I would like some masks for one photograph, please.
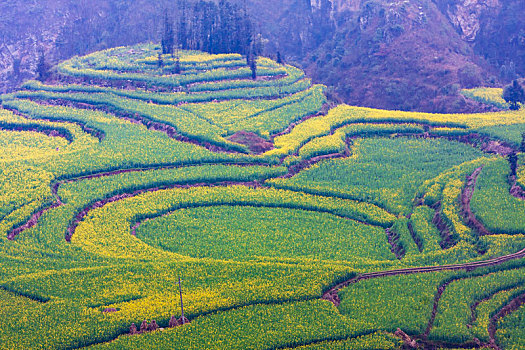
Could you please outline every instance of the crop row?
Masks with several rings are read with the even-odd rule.
[[[277,116],[277,115],[265,116],[275,110],[281,119],[292,120],[295,118],[299,118],[305,113],[314,113],[321,108],[322,103],[325,101],[322,86],[316,85],[310,89],[291,95],[282,98],[271,100],[255,100],[251,101],[237,100],[233,100],[208,104],[189,104],[181,106],[182,109],[190,111],[202,118],[227,129],[231,132],[244,129],[249,130],[254,128],[268,134],[271,129],[271,123]],[[286,112],[285,107],[292,105],[296,104],[298,109],[304,108],[305,111],[298,116],[290,112]],[[311,96],[317,102],[317,110],[311,111],[307,102]],[[254,119],[263,119],[268,121],[263,123],[250,123]]]
[[[504,349],[517,350],[525,348],[525,334],[523,324],[525,324],[525,306],[522,305],[519,309],[513,312],[500,320],[497,326],[496,337],[497,343],[501,345]]]
[[[525,284],[525,276],[523,273],[523,268],[497,272],[482,276],[455,280],[447,286],[439,302],[438,310],[434,324],[429,337],[436,340],[443,340],[461,343],[468,341],[473,335],[471,330],[467,326],[471,320],[471,306],[477,301],[490,297],[496,293],[505,290],[514,288]],[[488,338],[487,327],[482,334],[484,339]]]
[[[181,50],[179,60],[181,64],[212,64],[217,62],[226,61],[240,61],[244,58],[239,54],[214,54],[212,55],[202,52],[195,53],[191,51]],[[158,60],[158,56],[150,56],[143,59],[136,60],[137,63],[143,63],[152,65],[156,64]],[[162,55],[161,57],[169,64],[173,64],[176,60],[176,58],[174,58],[170,55]]]
[[[461,90],[462,94],[467,97],[482,103],[496,106],[497,108],[504,109],[509,109],[509,104],[502,98],[503,92],[503,88],[490,88],[484,87],[483,88],[465,89]]]
[[[229,128],[233,131],[245,129],[267,134],[277,128],[282,129],[292,120],[318,111],[325,102],[321,87],[317,87],[278,100],[230,101],[217,104],[190,105],[182,107],[152,104],[144,101],[119,97],[109,93],[96,93],[92,94],[80,93],[57,93],[41,91],[27,91],[16,94],[24,98],[57,99],[106,106],[124,112],[129,115],[137,114],[146,118],[151,121],[164,123],[172,126],[184,135],[232,149],[243,150],[240,146],[226,140],[221,136],[227,134]],[[217,108],[224,109],[225,115],[215,116]],[[235,113],[230,117],[231,106],[237,106]],[[232,117],[236,123],[228,127],[232,122]]]
[[[372,124],[356,123],[336,129],[332,134],[315,138],[305,144],[300,148],[298,153],[301,159],[306,159],[321,155],[344,152],[346,147],[346,138],[358,136],[364,137],[383,136],[392,134],[415,133],[423,133],[423,128],[414,124]]]
[[[118,59],[114,58],[90,62],[90,67],[99,70],[111,70],[119,72],[130,72],[147,73],[151,75],[161,75],[175,72],[175,61],[171,59],[167,59],[163,58],[159,65],[158,56],[154,62],[150,61],[139,60],[132,62],[124,62]],[[238,59],[231,59],[229,60],[214,60],[203,63],[198,63],[185,60],[181,60],[178,67],[181,74],[189,74],[204,70],[209,70],[223,68],[227,68],[231,69],[246,66],[246,61]]]
[[[507,179],[510,172],[510,168],[508,162],[504,159],[500,159],[485,166],[478,177],[475,190],[472,197],[471,206],[474,213],[492,233],[501,234],[525,234],[525,201],[514,197],[509,192],[510,186]]]
[[[185,314],[196,324],[212,319],[213,315],[194,318],[218,310],[225,310],[255,303],[262,303],[251,307],[258,315],[280,308],[280,303],[289,300],[308,300],[320,294],[322,286],[331,282],[338,270],[328,267],[302,266],[213,262],[174,262],[167,264],[119,261],[114,265],[108,265],[106,260],[97,266],[46,271],[18,277],[8,284],[18,290],[28,290],[38,295],[49,295],[52,299],[45,303],[35,302],[0,290],[0,325],[4,331],[0,335],[0,343],[11,349],[46,349],[80,347],[111,340],[128,331],[131,322],[138,324],[144,320],[156,319],[159,324],[165,327],[171,315],[179,316],[178,290],[174,287],[179,275],[184,274],[184,288]],[[300,321],[307,312],[313,315],[312,310],[331,310],[327,316],[337,315],[336,310],[327,302],[313,301],[314,306],[307,308],[304,313],[292,306],[285,308],[286,313],[279,313],[277,320],[284,314],[295,315]],[[238,310],[214,314],[220,317],[234,318]],[[113,307],[119,311],[107,314],[100,311],[107,307]],[[69,259],[82,257],[75,250],[71,250]],[[222,329],[234,331],[232,325],[223,324]],[[321,333],[316,339],[327,339],[326,334]],[[334,326],[339,323],[340,317],[333,320]],[[246,318],[240,317],[240,323],[245,324]],[[134,337],[133,341],[141,341],[142,337]],[[334,328],[324,331],[329,334]],[[91,264],[96,264],[98,260],[92,260]],[[278,302],[275,306],[265,305]]]
[[[338,341],[325,341],[293,348],[297,350],[367,350],[371,349],[380,350],[391,350],[398,349],[401,344],[399,339],[390,334],[381,332],[376,332],[370,334]],[[292,350],[288,348],[284,350]]]
[[[252,74],[250,68],[246,67],[232,70],[223,68],[195,74],[165,75],[150,75],[139,73],[120,73],[110,70],[100,70],[89,68],[78,68],[78,64],[71,60],[60,63],[57,67],[58,72],[63,75],[76,78],[95,79],[114,81],[130,81],[149,84],[148,85],[167,87],[178,87],[194,83],[216,81],[231,79],[249,78]],[[285,68],[273,68],[257,67],[257,76],[276,76],[286,74]]]
[[[439,244],[440,238],[440,234],[438,230],[432,221],[435,214],[434,210],[426,206],[423,205],[415,207],[410,219],[414,231],[421,243],[422,247],[422,252],[425,253],[433,251],[440,250],[441,248]]]
[[[397,239],[395,243],[401,251],[403,255],[415,255],[420,253],[417,243],[419,240],[416,236],[412,236],[408,224],[409,226],[410,220],[404,217],[401,217],[396,220],[390,229],[391,231]]]
[[[324,160],[288,179],[275,179],[268,181],[272,186],[356,199],[373,203],[393,213],[406,215],[411,212],[413,199],[420,185],[450,168],[462,163],[483,156],[480,151],[463,144],[446,140],[410,138],[385,138],[353,139],[352,157],[346,158]]]
[[[351,319],[358,319],[370,329],[378,329],[394,333],[398,327],[408,334],[421,334],[425,331],[427,323],[431,316],[433,303],[436,287],[444,279],[455,274],[452,272],[439,272],[435,273],[389,276],[380,278],[363,280],[351,285],[339,292],[341,303],[339,307],[341,313]]]
[[[183,135],[199,139],[201,141],[231,148],[243,149],[239,146],[231,143],[224,139],[221,135],[225,134],[226,130],[217,125],[213,124],[206,120],[175,106],[150,104],[144,101],[124,98],[116,96],[112,94],[98,93],[93,94],[77,93],[54,93],[37,91],[32,93],[28,91],[18,96],[28,98],[52,99],[85,103],[97,106],[105,106],[120,112],[121,111],[130,116],[137,114],[148,119],[150,121],[163,123],[172,126]]]
[[[305,75],[303,71],[293,66],[284,66],[287,75],[279,79],[273,80],[232,80],[220,82],[209,82],[191,85],[187,88],[191,92],[215,91],[220,90],[240,89],[244,89],[267,86],[276,86],[283,89],[285,86],[290,85],[302,79],[304,79]]]
[[[421,198],[424,204],[431,207],[435,207],[440,204],[439,211],[442,219],[448,227],[450,233],[449,237],[441,237],[450,241],[452,243],[456,243],[461,240],[471,244],[477,245],[481,244],[478,235],[471,230],[464,222],[462,218],[460,203],[460,196],[465,184],[464,183],[466,177],[472,174],[475,169],[490,163],[494,161],[494,158],[479,158],[479,159],[461,164],[452,168],[448,171],[444,172],[435,178],[427,181],[419,188],[416,198]],[[441,245],[447,245],[447,242],[442,241]],[[479,250],[485,248],[478,246]]]
[[[284,79],[271,80],[272,84],[256,84],[251,88],[219,89],[208,92],[194,93],[178,92],[170,93],[154,92],[137,89],[133,90],[121,89],[92,85],[80,85],[76,84],[64,85],[45,85],[39,82],[33,81],[29,81],[23,84],[24,88],[30,90],[40,90],[54,92],[112,93],[119,96],[147,101],[162,104],[197,103],[202,102],[219,101],[233,99],[246,99],[282,97],[286,95],[296,93],[308,89],[311,84],[309,79],[303,79],[288,83],[280,82]],[[241,80],[238,82],[246,82]]]
[[[263,305],[257,305],[196,319],[189,325],[162,332],[149,333],[138,337],[123,336],[113,342],[93,347],[93,349],[131,349],[156,347],[161,348],[194,349],[260,349],[294,347],[320,340],[331,339],[341,339],[361,334],[356,330],[359,325],[359,320],[349,320],[338,314],[334,307],[325,301],[310,301],[306,302],[267,306]]]
[[[276,138],[276,149],[270,152],[283,153],[287,154],[294,151],[312,138],[325,135],[344,125],[355,123],[403,123],[408,124],[413,123],[431,127],[430,132],[441,136],[457,136],[466,132],[479,133],[505,140],[518,146],[521,141],[521,134],[524,130],[525,125],[522,111],[511,111],[471,114],[433,114],[417,112],[390,111],[344,105],[339,105],[329,111],[326,115],[308,120],[293,128],[290,133]],[[466,130],[461,133],[461,129]]]
[[[523,283],[523,261],[515,261],[496,267],[485,268],[468,272],[436,272],[423,274],[388,276],[380,278],[366,279],[355,283],[340,291],[341,303],[339,307],[341,313],[352,319],[359,319],[371,328],[392,332],[399,328],[411,335],[424,334],[430,324],[429,339],[455,343],[463,343],[472,338],[472,332],[467,326],[471,320],[471,305],[493,295],[499,291],[512,288]],[[430,323],[435,301],[438,301],[436,318]],[[486,336],[487,329],[483,332]]]
[[[84,178],[65,180],[58,188],[57,195],[65,202],[67,207],[71,207],[71,218],[67,221],[73,224],[73,213],[80,213],[82,209],[87,208],[98,202],[117,196],[142,190],[164,188],[176,185],[209,184],[224,182],[238,182],[259,181],[271,177],[282,175],[287,169],[282,167],[248,166],[216,165],[201,165],[184,167],[178,166],[147,170],[132,170],[127,172],[123,170],[119,171],[91,175]]]
[[[302,209],[329,213],[385,227],[391,225],[394,216],[371,204],[339,199],[316,196],[290,191],[271,189],[252,189],[242,186],[230,186],[225,188],[213,187],[208,187],[184,189],[171,189],[145,193],[126,199],[109,204],[91,211],[87,217],[79,224],[72,238],[74,244],[90,252],[104,256],[137,257],[154,256],[161,257],[172,256],[158,251],[135,239],[130,234],[130,227],[136,223],[148,218],[156,217],[178,209],[204,206],[233,205],[272,207]]]
[[[224,153],[216,153],[190,143],[176,141],[164,133],[148,131],[145,126],[132,123],[103,112],[60,106],[42,105],[28,100],[12,99],[3,101],[3,105],[23,113],[34,119],[41,119],[53,121],[64,121],[81,124],[106,136],[100,142],[89,139],[89,143],[76,144],[75,152],[83,150],[82,156],[84,160],[78,161],[79,154],[76,154],[77,162],[65,165],[69,161],[57,156],[54,162],[44,166],[58,173],[60,177],[62,173],[75,173],[79,174],[92,172],[96,169],[103,169],[125,167],[135,167],[146,164],[165,164],[198,162],[202,160],[235,159],[242,160],[243,156],[237,157]],[[72,167],[77,167],[76,171],[68,170]],[[109,153],[112,157],[106,157]]]
[[[477,338],[488,343],[489,339],[488,328],[490,324],[490,320],[493,315],[517,295],[525,292],[525,286],[522,284],[516,287],[499,291],[487,298],[477,301],[478,304],[471,305],[471,309],[476,306],[473,311],[474,319],[471,319],[471,323],[472,327],[471,332]],[[521,339],[520,337],[516,337],[515,340]]]
[[[298,209],[244,206],[244,204],[189,208],[172,212],[168,215],[145,221],[136,229],[136,236],[149,245],[178,254],[199,258],[209,258],[245,261],[259,257],[271,258],[332,260],[337,261],[353,261],[357,258],[376,260],[388,259],[391,255],[385,240],[383,229],[324,213]]]

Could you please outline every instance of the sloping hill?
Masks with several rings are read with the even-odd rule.
[[[523,16],[523,0],[501,1],[437,1],[423,0],[415,2],[300,0],[287,0],[276,3],[252,0],[245,3],[266,40],[266,55],[275,55],[278,50],[290,60],[302,66],[315,81],[330,86],[339,97],[350,104],[382,108],[448,112],[477,111],[485,108],[466,100],[457,92],[462,88],[469,88],[479,84],[485,86],[500,85],[515,77],[525,75],[523,35],[525,24]],[[60,2],[7,0],[0,4],[0,29],[3,34],[0,46],[0,91],[10,90],[24,79],[34,76],[39,50],[43,48],[49,60],[55,63],[60,59],[110,47],[148,41],[159,41],[164,9],[176,17],[177,9],[176,3],[171,1],[142,1],[122,2],[111,0],[98,0],[89,2],[65,1]]]
[[[525,233],[523,229],[525,202],[519,191],[509,190],[523,185],[523,155],[505,157],[517,151],[525,128],[524,110],[479,114],[431,114],[382,110],[344,105],[326,109],[323,86],[313,85],[300,69],[259,57],[256,80],[240,55],[211,55],[195,51],[181,51],[181,74],[173,74],[175,60],[169,55],[161,56],[164,65],[158,66],[159,47],[152,43],[106,50],[59,63],[55,79],[42,83],[30,81],[20,90],[2,97],[0,116],[0,347],[8,349],[65,349],[89,347],[107,349],[219,349],[318,348],[397,349],[402,341],[432,346],[483,348],[495,343],[508,348],[521,345],[524,335],[520,322],[523,301]],[[183,318],[178,284],[182,276]],[[266,147],[252,149],[254,141]],[[516,176],[507,176],[515,166]]]

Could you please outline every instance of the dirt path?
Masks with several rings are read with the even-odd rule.
[[[382,271],[366,273],[364,273],[358,276],[340,283],[331,288],[323,294],[322,299],[330,301],[336,306],[339,306],[340,300],[338,293],[340,290],[352,284],[362,280],[406,274],[423,273],[450,270],[459,270],[464,269],[469,271],[478,268],[498,265],[511,260],[519,259],[525,257],[525,248],[518,252],[490,259],[460,264],[453,264],[437,266],[418,267],[406,268]]]
[[[391,252],[395,255],[398,260],[400,260],[404,257],[405,253],[405,251],[403,247],[398,244],[400,238],[398,234],[390,228],[386,228],[385,231],[388,243],[389,243]]]
[[[433,326],[437,314],[440,298],[441,300],[442,295],[446,289],[449,284],[453,282],[453,280],[446,282],[439,286],[434,298],[433,306],[431,316],[427,324],[425,331],[421,336],[423,339],[427,339]]]
[[[33,132],[43,134],[49,137],[57,137],[66,139],[70,144],[73,140],[73,136],[65,129],[61,130],[57,128],[48,127],[44,126],[38,126],[29,124],[27,125],[23,124],[11,123],[6,123],[0,122],[0,130],[4,131],[23,132]]]
[[[444,221],[441,214],[441,202],[437,202],[435,206],[431,207],[434,209],[434,214],[431,222],[435,225],[439,232],[441,237],[441,241],[439,242],[441,249],[447,249],[452,247],[458,242],[455,242],[446,223]]]
[[[511,179],[511,183],[510,194],[516,198],[523,200],[525,200],[525,190],[518,184],[516,179],[514,178],[513,182]]]

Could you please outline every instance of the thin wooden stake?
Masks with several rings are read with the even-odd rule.
[[[184,315],[183,302],[182,292],[181,279],[179,275],[179,290],[180,294],[181,308],[181,316],[182,324],[185,324],[185,319]]]

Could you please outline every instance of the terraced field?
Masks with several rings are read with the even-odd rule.
[[[58,64],[56,78],[45,82],[26,82],[19,92],[2,96],[0,119],[0,349],[396,349],[406,346],[425,348],[520,349],[524,345],[525,235],[524,155],[518,152],[525,123],[524,110],[470,115],[446,115],[387,111],[333,104],[325,98],[323,86],[313,85],[300,69],[259,57],[256,80],[240,55],[212,55],[189,51],[181,52],[181,74],[174,74],[174,59],[165,55],[163,67],[157,66],[158,46],[148,44],[106,50]],[[182,280],[183,319],[179,291],[179,276]]]

